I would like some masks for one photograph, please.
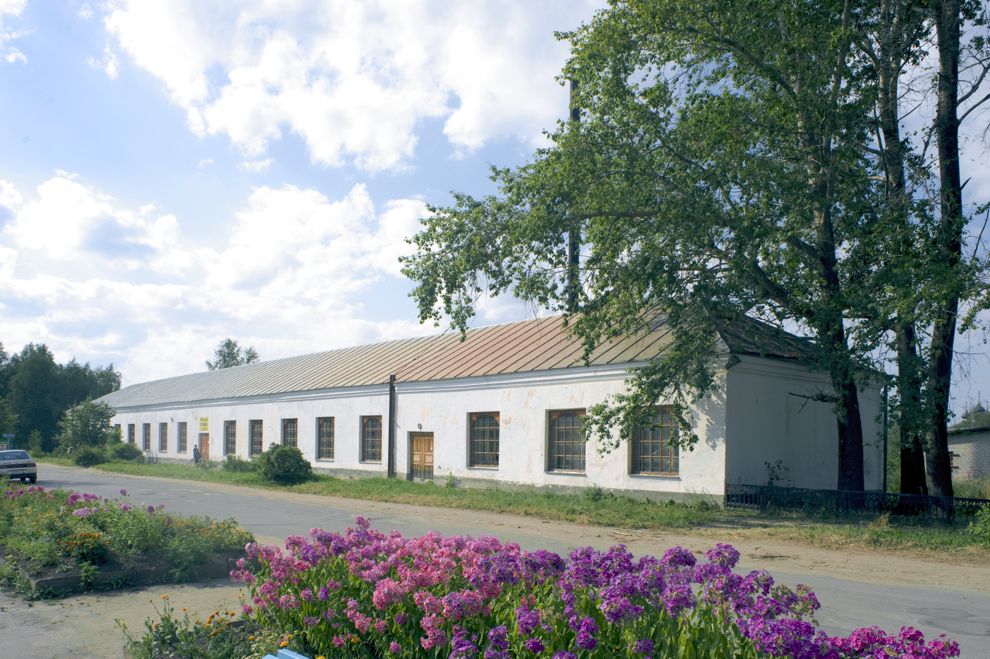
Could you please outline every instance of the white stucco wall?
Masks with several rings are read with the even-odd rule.
[[[629,474],[629,443],[625,443],[608,455],[599,455],[594,442],[588,443],[585,474],[554,473],[546,471],[547,412],[553,410],[591,407],[609,395],[624,391],[625,370],[587,368],[519,375],[472,378],[424,383],[397,383],[395,469],[404,478],[409,464],[409,432],[434,432],[434,477],[441,480],[449,473],[459,478],[545,486],[598,486],[610,489],[630,489],[644,492],[710,494],[720,497],[723,492],[725,457],[725,401],[720,393],[702,402],[694,411],[700,443],[691,451],[681,451],[679,476],[645,476]],[[163,458],[188,459],[197,440],[200,416],[209,418],[210,456],[213,460],[223,459],[223,422],[237,421],[237,456],[248,458],[249,419],[264,419],[264,447],[281,439],[281,418],[298,418],[298,447],[316,468],[385,473],[388,420],[387,386],[381,386],[271,397],[248,401],[223,401],[163,409],[148,408],[122,411],[112,421],[119,424],[126,441],[127,424],[136,423],[136,444],[141,445],[141,423],[152,423],[151,452]],[[500,415],[500,461],[498,469],[468,468],[468,413],[499,411]],[[383,415],[383,461],[378,465],[359,462],[360,415]],[[335,460],[316,461],[316,420],[321,415],[335,418]],[[183,455],[176,452],[178,421],[188,422],[188,451]],[[167,453],[158,453],[158,423],[169,422],[169,445]]]
[[[831,403],[808,399],[820,393],[832,394],[828,375],[809,371],[795,363],[743,355],[740,362],[728,371],[726,424],[728,431],[727,482],[766,486],[769,475],[766,463],[782,462],[785,477],[778,485],[817,489],[834,489],[837,483],[838,449],[835,418]],[[882,429],[879,417],[882,407],[880,387],[870,386],[860,390],[861,417],[864,439],[864,476],[866,490],[879,490],[882,486]]]

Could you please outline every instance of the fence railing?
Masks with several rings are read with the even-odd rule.
[[[726,484],[725,505],[731,507],[761,509],[773,508],[834,513],[864,512],[869,513],[890,513],[952,520],[956,516],[970,516],[985,508],[990,508],[990,499],[985,499],[929,496],[929,495],[806,489],[800,488],[738,484]]]

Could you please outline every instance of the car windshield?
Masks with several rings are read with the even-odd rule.
[[[0,461],[26,460],[31,458],[26,451],[20,450],[9,450],[7,451],[0,451]]]

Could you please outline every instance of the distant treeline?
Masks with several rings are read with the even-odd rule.
[[[43,344],[28,344],[18,353],[9,356],[0,342],[0,433],[16,435],[11,445],[49,453],[54,448],[59,422],[66,410],[86,400],[98,397],[121,388],[121,374],[111,366],[93,368],[88,363],[80,364],[74,359],[64,364],[56,363],[50,350]]]

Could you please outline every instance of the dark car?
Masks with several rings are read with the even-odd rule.
[[[18,479],[32,483],[36,483],[37,479],[37,466],[26,450],[0,450],[0,478]]]

